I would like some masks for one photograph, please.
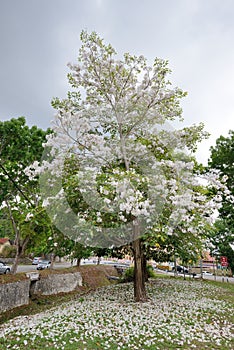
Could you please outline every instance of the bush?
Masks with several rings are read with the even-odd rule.
[[[133,282],[134,278],[134,267],[131,267],[127,269],[121,279],[122,282]],[[154,278],[155,276],[155,274],[152,266],[151,265],[147,265],[146,269],[147,269],[148,278]]]
[[[155,273],[152,265],[147,265],[147,268],[148,278],[154,278],[155,277]]]
[[[124,273],[121,279],[122,282],[132,282],[134,279],[134,267],[129,267]]]
[[[11,245],[6,245],[3,249],[1,256],[4,258],[14,258],[16,254],[16,247]]]

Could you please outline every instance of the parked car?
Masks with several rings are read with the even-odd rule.
[[[32,265],[38,265],[38,263],[43,259],[40,257],[34,257],[33,262],[32,260]]]
[[[186,267],[178,265],[176,267],[177,272],[182,273],[188,273],[189,271]],[[172,268],[172,271],[176,270],[175,269],[174,265]]]
[[[0,262],[0,274],[6,274],[10,273],[11,268],[9,268],[11,267],[7,265],[3,262]]]
[[[37,266],[37,270],[41,270],[49,268],[51,265],[51,261],[45,260],[40,260],[40,261]]]
[[[213,273],[212,273],[208,271],[204,271],[202,272],[203,276],[213,276]]]

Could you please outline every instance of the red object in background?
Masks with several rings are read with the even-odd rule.
[[[220,262],[227,262],[227,257],[225,256],[221,256],[220,258]]]
[[[228,266],[228,260],[226,256],[221,256],[220,258],[221,266]]]

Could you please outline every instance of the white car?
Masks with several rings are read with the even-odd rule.
[[[203,276],[213,276],[213,274],[212,273],[207,271],[204,271],[202,272]]]
[[[38,265],[38,263],[43,259],[40,257],[34,257],[33,262],[32,260],[32,265]]]
[[[42,260],[38,263],[37,267],[37,270],[41,270],[49,268],[51,266],[51,262],[47,260]]]
[[[11,268],[9,268],[11,267],[7,265],[3,262],[0,262],[0,274],[6,274],[10,273]]]

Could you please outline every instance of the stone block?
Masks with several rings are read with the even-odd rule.
[[[82,278],[80,272],[74,272],[76,273],[58,274],[51,274],[45,277],[41,277],[39,280],[31,282],[30,295],[51,295],[61,293],[65,293],[69,292],[74,291],[77,287],[82,286]]]
[[[16,307],[28,304],[29,302],[29,295],[30,283],[31,283],[29,279],[25,280],[11,283],[6,283],[0,284],[0,312],[3,312]]]

